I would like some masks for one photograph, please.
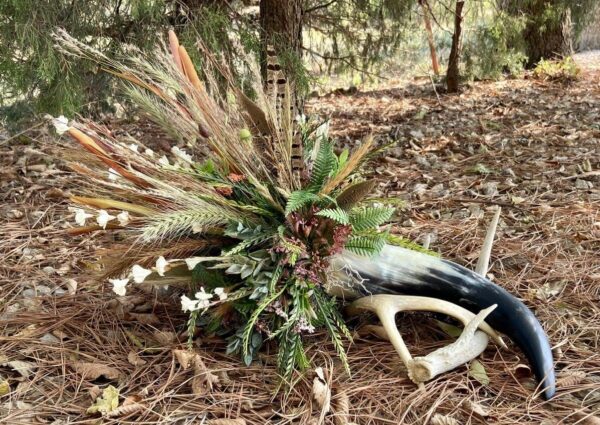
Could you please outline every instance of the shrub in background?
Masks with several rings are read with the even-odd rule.
[[[192,45],[199,36],[214,51],[232,52],[233,48],[229,43],[228,33],[234,30],[234,23],[223,3],[201,7],[191,12],[178,2],[163,0],[94,0],[82,1],[60,0],[2,0],[0,4],[0,122],[11,125],[40,113],[71,115],[76,112],[94,113],[108,108],[111,95],[115,94],[115,87],[110,78],[96,66],[87,61],[68,59],[52,47],[54,43],[50,35],[57,27],[63,28],[110,57],[125,53],[132,45],[144,51],[155,45],[158,39],[156,34],[163,34],[169,26],[176,28],[182,39]],[[246,48],[256,42],[252,31],[238,23],[235,28]],[[194,61],[200,59],[193,49],[189,50]]]
[[[483,24],[476,27],[471,37],[467,39],[464,48],[464,63],[465,71],[464,75],[468,78],[477,80],[498,79],[505,75],[516,75],[522,71],[527,58],[524,52],[524,47],[521,37],[521,33],[525,29],[526,21],[524,17],[511,16],[503,12],[498,12],[491,24]]]

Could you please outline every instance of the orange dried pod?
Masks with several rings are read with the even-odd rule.
[[[174,62],[179,70],[183,73],[184,71],[182,64],[181,57],[179,51],[179,46],[180,48],[179,42],[177,36],[173,30],[169,30],[168,33],[169,46]]]
[[[179,46],[179,50],[180,58],[183,68],[184,73],[194,88],[198,90],[203,90],[203,84],[199,78],[192,61],[187,52],[184,46]]]

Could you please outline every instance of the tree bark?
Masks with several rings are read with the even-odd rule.
[[[459,70],[461,33],[462,29],[462,12],[464,5],[464,0],[457,0],[455,9],[454,30],[451,49],[450,53],[446,78],[447,90],[450,93],[456,93],[459,89],[459,84],[460,74]]]
[[[302,54],[301,48],[302,40],[302,0],[260,0],[260,24],[262,32],[261,37],[262,46],[261,51],[261,68],[263,75],[263,79],[267,77],[269,49],[272,49],[272,54],[279,56],[279,63],[284,55],[287,59],[290,55],[295,56],[299,64]],[[293,69],[289,69],[289,64],[284,64],[283,72],[290,83],[294,83],[294,74]]]
[[[423,12],[425,28],[427,33],[429,49],[432,63],[432,67],[433,71],[436,76],[440,74],[439,63],[437,57],[432,29],[430,17],[431,11],[428,4],[427,4],[426,0],[419,0],[419,4],[421,7]]]
[[[528,19],[527,24],[523,32],[523,38],[528,59],[526,66],[531,69],[542,59],[552,59],[568,56],[573,53],[573,25],[571,19],[571,9],[567,6],[560,10],[557,18],[555,13],[547,13],[553,8],[559,7],[554,0],[505,0],[502,5],[504,10],[514,16],[524,16]]]
[[[291,164],[297,186],[304,176],[304,168],[302,138],[297,126],[296,117],[303,114],[304,99],[298,89],[299,85],[297,76],[303,71],[302,56],[302,34],[303,0],[260,0],[261,52],[261,70],[267,91],[273,99],[275,108],[282,121],[286,115],[292,118],[293,136],[291,154]],[[289,95],[289,104],[285,97]]]

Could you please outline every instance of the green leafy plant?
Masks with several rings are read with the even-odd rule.
[[[533,72],[535,77],[542,80],[554,81],[566,83],[572,82],[578,79],[580,71],[579,67],[571,57],[567,57],[560,60],[547,60],[543,59],[538,63]]]
[[[526,24],[526,18],[522,16],[512,16],[500,10],[490,23],[479,25],[465,42],[463,57],[465,69],[465,75],[473,79],[481,80],[490,79],[500,79],[504,74],[514,76],[523,71],[527,58],[523,51],[524,47],[521,36]]]
[[[158,123],[181,135],[186,147],[173,146],[170,156],[159,157],[140,140],[120,140],[98,124],[56,120],[57,130],[66,132],[80,144],[64,146],[63,156],[77,159],[72,168],[89,179],[88,197],[73,197],[78,234],[102,229],[129,230],[122,235],[129,247],[126,254],[115,248],[105,258],[107,276],[116,294],[123,295],[135,284],[181,286],[181,307],[191,314],[187,324],[191,343],[197,325],[228,338],[227,353],[238,354],[248,365],[265,343],[278,343],[278,365],[285,382],[290,382],[294,370],[310,365],[304,348],[306,339],[318,329],[325,329],[346,369],[345,341],[352,338],[339,312],[338,301],[326,292],[333,283],[328,270],[331,258],[346,249],[369,257],[381,251],[389,234],[383,226],[393,216],[394,208],[367,200],[373,183],[361,182],[360,169],[373,145],[370,138],[354,151],[337,153],[327,135],[313,124],[295,130],[291,115],[277,110],[270,88],[262,89],[256,63],[244,64],[250,72],[256,72],[255,100],[249,99],[236,85],[232,73],[203,46],[200,51],[207,65],[204,82],[199,78],[186,51],[171,32],[168,49],[159,47],[152,62],[140,55],[120,62],[108,58],[61,31],[54,36],[65,52],[97,61],[103,68],[125,80],[129,92],[143,94],[145,101],[139,105]],[[301,167],[292,167],[294,145],[306,146],[299,156],[305,159]],[[85,225],[94,215],[97,225]]]

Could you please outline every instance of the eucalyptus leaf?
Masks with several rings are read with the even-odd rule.
[[[482,363],[477,360],[473,360],[470,365],[469,371],[469,375],[483,385],[489,385],[490,381],[488,376]]]
[[[452,337],[458,338],[461,334],[463,330],[458,327],[441,321],[436,321],[439,328],[443,331],[448,335]]]

